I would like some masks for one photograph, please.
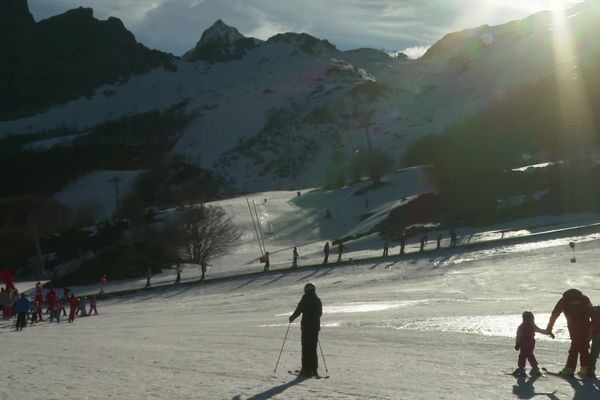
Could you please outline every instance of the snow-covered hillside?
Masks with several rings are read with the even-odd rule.
[[[196,49],[206,50],[207,44],[221,43],[229,49],[225,60],[176,61],[176,71],[157,69],[143,75],[134,76],[125,83],[102,86],[91,98],[81,98],[31,117],[13,121],[0,122],[0,135],[31,133],[66,126],[84,133],[86,129],[102,122],[153,110],[164,110],[176,104],[185,104],[187,111],[199,113],[195,120],[182,134],[172,152],[185,154],[189,161],[206,168],[213,168],[233,178],[239,190],[295,189],[319,184],[336,148],[350,157],[358,147],[367,147],[366,132],[375,148],[382,149],[398,160],[411,142],[424,134],[439,133],[450,124],[475,113],[518,88],[557,73],[568,73],[589,55],[598,51],[598,26],[592,23],[599,14],[596,4],[588,2],[562,14],[540,13],[522,20],[495,27],[485,26],[448,35],[437,43],[419,61],[390,57],[376,50],[366,49],[342,52],[326,41],[303,34],[288,33],[277,35],[264,42],[243,37],[238,31],[220,21],[205,32]],[[558,30],[573,32],[572,52],[558,51],[556,36]]]
[[[348,192],[314,192],[297,196],[291,192],[253,194],[262,223],[273,225],[273,235],[266,243],[278,258],[270,274],[234,277],[192,285],[171,286],[113,298],[99,303],[100,316],[76,319],[74,324],[40,324],[15,333],[7,322],[0,322],[0,330],[6,362],[0,363],[0,373],[7,379],[0,389],[0,397],[38,398],[137,399],[156,398],[201,399],[507,399],[545,397],[552,399],[597,399],[600,393],[597,381],[568,381],[552,377],[518,380],[501,372],[515,369],[514,335],[524,309],[534,311],[538,325],[543,327],[562,292],[573,286],[583,291],[595,303],[600,302],[600,275],[597,268],[599,233],[547,236],[523,245],[507,243],[474,250],[461,246],[454,250],[429,251],[419,256],[361,263],[358,256],[381,251],[378,238],[365,239],[363,254],[354,248],[356,263],[343,266],[322,266],[278,271],[293,246],[300,244],[301,264],[319,260],[323,238],[349,233],[345,224],[357,218],[347,212],[357,200]],[[300,326],[292,323],[276,372],[275,365],[288,325],[287,320],[308,281],[314,282],[324,305],[320,343],[320,373],[330,372],[330,379],[300,380],[286,373],[300,365]],[[249,249],[254,233],[244,198],[222,202],[245,238],[235,253],[214,262],[207,277],[260,270]],[[568,344],[566,324],[561,316],[554,330],[558,338],[537,337],[536,355],[541,366],[557,371],[565,361]],[[317,224],[318,213],[331,202],[335,206],[332,220]],[[110,282],[107,290],[144,286],[142,281]],[[385,208],[386,195],[369,197],[369,208]],[[576,263],[570,262],[569,241],[576,241]],[[476,237],[461,231],[461,243]],[[81,294],[97,288],[72,288]],[[406,188],[406,196],[420,187]]]

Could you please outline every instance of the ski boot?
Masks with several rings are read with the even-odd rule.
[[[542,374],[539,369],[538,366],[533,366],[530,371],[530,376],[534,377],[538,377],[542,375]]]
[[[577,372],[577,376],[581,377],[579,378],[584,378],[589,377],[589,371],[588,367],[581,367],[579,371]]]
[[[520,368],[515,369],[512,373],[513,376],[518,377],[525,377],[526,375],[526,373],[525,368],[524,368],[518,367]]]

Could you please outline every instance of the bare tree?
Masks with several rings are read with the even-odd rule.
[[[181,263],[200,265],[203,280],[209,261],[218,256],[228,254],[237,243],[241,236],[222,208],[202,205],[197,207],[191,207],[181,211],[181,216],[165,230],[165,240],[168,246],[172,248],[176,257],[177,282],[179,282],[182,268]]]

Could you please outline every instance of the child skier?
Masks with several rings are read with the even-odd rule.
[[[539,328],[535,323],[534,316],[531,311],[525,311],[522,315],[523,323],[518,327],[516,339],[515,350],[520,351],[518,359],[518,367],[512,374],[516,376],[526,376],[525,368],[526,360],[529,361],[531,367],[530,374],[532,376],[540,376],[541,374],[539,370],[537,361],[533,353],[535,346],[535,334],[536,332],[548,335],[554,338],[554,335],[547,331]]]
[[[94,295],[92,295],[90,302],[90,309],[88,315],[91,316],[92,314],[92,310],[94,311],[95,315],[99,315],[98,314],[96,307],[96,296]]]
[[[72,323],[73,322],[75,318],[75,314],[79,303],[79,299],[77,297],[76,298],[74,293],[71,293],[70,297],[69,298],[70,311],[69,313],[68,322]]]

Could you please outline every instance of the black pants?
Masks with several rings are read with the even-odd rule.
[[[302,370],[307,373],[316,372],[318,368],[318,357],[317,352],[318,338],[319,330],[303,330],[301,335],[302,351]]]
[[[17,330],[21,329],[22,330],[25,326],[26,328],[26,319],[27,313],[25,312],[18,312],[17,315],[16,328]]]

